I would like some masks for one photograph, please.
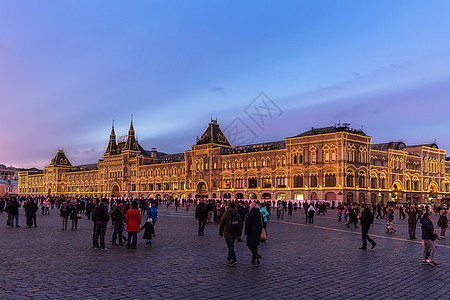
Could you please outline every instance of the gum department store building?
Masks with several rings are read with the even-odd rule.
[[[51,196],[116,197],[191,198],[196,197],[246,199],[329,200],[357,202],[385,202],[389,201],[422,203],[427,201],[446,202],[450,195],[450,162],[446,157],[446,151],[438,148],[436,144],[413,145],[407,146],[402,141],[371,145],[371,138],[362,131],[349,128],[349,124],[337,125],[330,127],[312,129],[293,137],[286,138],[282,141],[233,147],[229,142],[216,121],[212,120],[203,134],[191,148],[183,153],[169,154],[158,152],[153,148],[149,151],[143,149],[138,142],[131,122],[127,138],[117,143],[113,125],[105,153],[97,164],[73,167],[63,151],[59,150],[43,171],[24,171],[19,173],[19,195]]]

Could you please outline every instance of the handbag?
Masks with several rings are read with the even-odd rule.
[[[266,242],[267,240],[267,234],[265,228],[263,227],[261,232],[260,239],[261,242]],[[262,216],[261,214],[261,219],[263,225],[263,221]]]

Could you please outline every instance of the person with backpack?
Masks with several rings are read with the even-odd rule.
[[[361,248],[359,249],[366,250],[367,248],[367,241],[369,241],[372,245],[372,249],[376,246],[376,242],[372,240],[368,234],[371,225],[374,221],[374,215],[365,203],[361,203],[361,207],[363,210],[360,217],[361,230],[362,234],[362,240],[363,244]]]
[[[200,236],[204,235],[204,229],[208,219],[208,209],[203,199],[200,199],[200,203],[196,206],[195,217],[196,220],[198,220],[198,235]]]
[[[252,258],[251,263],[260,265],[261,256],[258,252],[258,247],[261,241],[261,235],[263,228],[263,217],[261,213],[258,205],[253,201],[250,205],[250,210],[247,216],[245,227],[245,234],[247,242],[247,246],[252,253]]]
[[[124,214],[123,209],[123,202],[119,200],[118,200],[116,205],[112,211],[111,213],[111,217],[114,227],[114,231],[112,237],[112,245],[115,246],[119,245],[123,245],[123,239],[122,235],[123,229]],[[116,243],[117,237],[118,237],[119,244]]]
[[[242,221],[238,212],[236,206],[235,202],[230,202],[228,208],[227,212],[222,215],[219,227],[219,235],[221,238],[225,238],[226,243],[228,248],[228,256],[227,258],[229,266],[235,266],[237,263],[237,258],[234,250],[234,246],[236,238],[240,237],[242,229]]]
[[[442,228],[441,229],[440,236],[441,238],[445,238],[445,235],[446,229],[448,226],[448,220],[446,216],[446,211],[443,211],[443,212],[439,219],[437,223],[438,227]]]

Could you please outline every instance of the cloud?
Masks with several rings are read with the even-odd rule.
[[[214,93],[219,93],[225,95],[226,95],[226,92],[224,88],[222,87],[215,87],[211,88],[211,91]]]

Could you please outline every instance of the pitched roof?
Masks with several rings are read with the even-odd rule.
[[[184,153],[169,154],[158,152],[158,159],[159,163],[164,163],[181,162],[185,160],[185,158]]]
[[[63,166],[70,167],[72,166],[64,151],[59,149],[56,154],[52,159],[50,163],[50,165],[57,166]]]
[[[220,125],[214,120],[210,120],[212,121],[208,124],[208,128],[205,131],[200,138],[197,139],[197,141],[196,145],[208,144],[211,143],[219,145],[227,146],[231,147],[231,145],[225,135],[220,128]]]
[[[423,146],[432,148],[439,149],[439,148],[436,143],[426,143],[424,144],[409,145],[406,147],[419,147]]]
[[[347,132],[364,136],[368,136],[363,132],[365,131],[358,129],[352,129],[347,126],[329,126],[331,127],[314,128],[313,126],[311,130],[307,131],[293,137],[300,137],[316,135],[340,132]]]
[[[235,154],[246,153],[264,151],[276,150],[281,149],[285,149],[286,145],[285,141],[273,141],[275,142],[271,142],[255,144],[245,145],[232,148],[224,148],[220,151],[222,155]]]
[[[372,144],[371,147],[371,149],[376,150],[380,150],[384,151],[389,149],[398,150],[402,150],[407,147],[405,143],[401,141],[390,141],[392,142],[382,143]]]

